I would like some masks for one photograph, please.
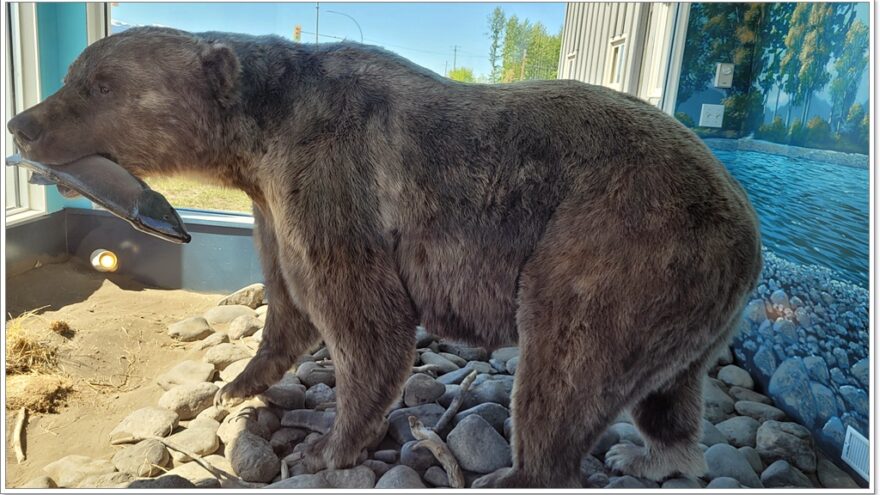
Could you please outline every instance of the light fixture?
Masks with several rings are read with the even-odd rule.
[[[118,259],[115,253],[105,249],[97,249],[91,253],[90,260],[92,265],[97,271],[104,272],[115,272],[118,266]]]

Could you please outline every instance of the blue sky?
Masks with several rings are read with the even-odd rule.
[[[360,34],[354,21],[344,16],[327,11],[337,11],[353,17],[361,27],[365,43],[380,45],[438,73],[454,66],[472,68],[477,75],[489,74],[488,51],[488,17],[496,6],[502,7],[506,14],[544,24],[551,33],[560,33],[564,21],[565,3],[321,3],[318,30],[321,42],[338,41],[330,36],[360,41]],[[315,42],[316,2],[304,3],[117,3],[111,9],[112,20],[134,25],[156,24],[192,31],[214,30],[258,34],[275,34],[290,38],[296,23],[303,28],[302,42]],[[457,57],[453,52],[457,45]]]

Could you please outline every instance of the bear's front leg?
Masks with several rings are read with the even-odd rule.
[[[318,331],[307,317],[293,304],[284,275],[285,267],[278,254],[279,248],[274,228],[256,207],[254,211],[255,227],[254,238],[260,258],[270,301],[263,332],[263,337],[255,356],[235,379],[220,389],[215,397],[215,405],[230,406],[261,393],[280,379],[290,368],[298,356],[308,351],[320,338]]]
[[[414,361],[416,316],[409,298],[398,276],[386,259],[380,257],[355,266],[343,267],[337,262],[320,278],[326,283],[318,292],[312,306],[320,309],[320,315],[313,315],[329,348],[336,375],[336,416],[332,430],[305,451],[303,462],[307,471],[313,472],[326,468],[345,468],[356,464],[363,449],[371,443],[382,429],[388,409],[400,395],[402,387]]]

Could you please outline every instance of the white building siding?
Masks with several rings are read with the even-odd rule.
[[[566,10],[564,34],[562,44],[559,77],[578,80],[594,84],[602,84],[624,90],[628,90],[638,78],[638,66],[641,57],[634,57],[633,53],[640,52],[644,39],[642,25],[650,4],[636,3],[568,3]],[[608,79],[617,74],[609,74],[609,58],[614,52],[612,46],[614,40],[623,47],[622,66],[614,68],[621,72],[617,84]]]

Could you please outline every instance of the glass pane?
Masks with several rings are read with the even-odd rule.
[[[148,178],[146,181],[151,188],[164,195],[173,206],[186,208],[240,212],[251,213],[252,207],[250,197],[238,190],[214,186],[206,185],[198,180],[186,177],[163,177],[161,178]]]
[[[17,175],[18,167],[5,167],[4,163],[5,173],[5,182],[6,196],[5,205],[6,209],[16,208],[20,206],[20,200],[18,192],[18,184]]]

